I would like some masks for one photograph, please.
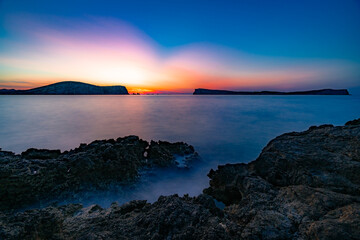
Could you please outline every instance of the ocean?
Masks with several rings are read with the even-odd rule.
[[[68,150],[77,147],[81,143],[89,143],[93,140],[115,138],[131,135],[136,135],[145,140],[183,141],[193,145],[202,158],[202,163],[189,170],[176,171],[160,170],[142,178],[138,184],[125,193],[114,194],[110,192],[92,193],[81,203],[87,204],[96,203],[107,207],[113,200],[121,203],[135,199],[146,199],[151,202],[156,200],[161,195],[182,194],[199,195],[208,184],[207,174],[210,169],[226,163],[245,163],[255,159],[269,140],[285,132],[306,130],[313,125],[330,124],[341,125],[350,120],[360,117],[360,95],[342,96],[195,96],[191,95],[117,96],[22,96],[0,96],[0,149],[20,153],[31,147],[40,148]]]

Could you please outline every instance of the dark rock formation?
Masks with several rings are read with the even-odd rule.
[[[31,89],[27,90],[1,89],[0,94],[9,95],[127,95],[128,93],[126,87],[122,86],[98,86],[80,82],[66,81],[62,82],[56,83],[41,87]]]
[[[59,150],[30,149],[19,155],[9,152],[0,151],[0,210],[11,209],[43,202],[55,198],[67,198],[74,192],[91,189],[106,189],[111,183],[128,184],[134,182],[139,174],[139,170],[146,168],[177,166],[175,159],[179,154],[190,161],[196,160],[198,156],[193,147],[185,143],[151,142],[151,144],[134,136],[129,137],[107,140],[95,141],[89,144],[81,144],[79,148],[61,153]]]
[[[211,198],[204,195],[194,198],[185,196],[181,198],[176,195],[166,197],[161,197],[153,204],[146,203],[146,201],[132,201],[120,206],[115,203],[108,209],[104,209],[97,205],[93,205],[84,209],[79,205],[70,204],[62,207],[49,207],[44,209],[27,211],[10,215],[0,214],[0,238],[9,239],[129,239],[211,239],[215,240],[222,239],[231,239],[238,238],[238,228],[236,224],[228,220],[216,206]]]
[[[165,167],[171,165],[181,165],[186,167],[190,166],[192,162],[198,158],[198,154],[194,154],[195,150],[192,146],[182,142],[178,143],[171,143],[164,141],[155,142],[151,140],[148,152],[147,157],[151,163],[156,165]],[[180,160],[182,162],[179,162],[179,158]]]
[[[354,119],[356,120],[349,121],[345,124],[346,126],[353,125],[360,125],[360,118],[358,119]]]
[[[17,90],[13,89],[0,89],[0,94],[10,95],[15,93]]]
[[[337,89],[339,90],[331,89],[312,90],[306,91],[287,92],[269,91],[239,91],[217,90],[213,90],[198,88],[200,89],[195,89],[193,95],[349,95],[349,94],[348,90],[344,89]]]
[[[360,119],[347,122],[346,126],[336,127],[329,125],[310,127],[307,131],[284,134],[270,141],[256,160],[248,164],[227,164],[209,172],[210,187],[204,190],[205,194],[192,198],[188,196],[180,197],[176,195],[159,198],[157,202],[150,204],[145,201],[132,201],[120,206],[115,203],[108,209],[104,209],[97,205],[84,208],[80,205],[51,206],[47,208],[16,212],[6,211],[0,212],[0,239],[153,239],[360,239]],[[156,159],[167,159],[170,154],[194,153],[192,148],[183,144],[176,145],[158,142],[149,144],[148,155]],[[11,152],[0,152],[2,159],[17,157]],[[222,210],[216,207],[213,197],[227,205]],[[43,152],[51,156],[56,155],[56,152]],[[27,156],[35,156],[32,149]],[[123,139],[120,141],[135,141],[130,139]],[[163,161],[159,161],[160,165],[166,165]],[[131,149],[128,144],[125,149]],[[76,151],[81,153],[81,147]],[[141,145],[140,140],[135,140]]]
[[[343,127],[335,127],[331,125],[310,128],[304,132],[296,132],[284,134],[271,141],[263,150],[257,160],[247,164],[232,164],[221,166],[216,171],[210,170],[209,177],[211,178],[210,185],[204,192],[223,202],[228,206],[223,210],[233,222],[237,222],[241,230],[241,237],[247,239],[360,239],[360,127],[358,119]]]

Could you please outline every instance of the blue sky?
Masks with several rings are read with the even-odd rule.
[[[352,0],[336,1],[330,0],[316,1],[280,1],[276,0],[270,1],[231,1],[204,0],[192,1],[185,0],[153,1],[118,1],[70,0],[56,1],[34,0],[30,1],[22,0],[2,0],[0,4],[0,39],[10,41],[17,37],[9,23],[13,16],[35,17],[45,23],[66,28],[69,24],[58,19],[70,19],[75,22],[94,17],[99,17],[124,21],[138,29],[148,36],[161,47],[160,52],[166,54],[176,48],[192,44],[209,44],[226,47],[246,54],[279,59],[282,58],[308,61],[325,60],[347,61],[351,64],[360,64],[360,1]],[[356,85],[354,80],[358,75],[353,76],[352,85]],[[24,42],[32,40],[24,38]],[[3,50],[8,46],[3,45]],[[26,27],[25,21],[22,26]]]
[[[89,15],[113,17],[130,22],[144,31],[163,46],[171,47],[196,42],[210,42],[236,48],[248,52],[259,54],[298,57],[308,57],[345,58],[360,60],[360,1],[351,0],[339,1],[330,0],[318,1],[280,1],[276,0],[272,1],[219,1],[215,0],[199,1],[178,0],[168,1],[141,1],[137,0],[127,1],[99,1],[89,0],[71,1],[67,0],[59,1],[34,0],[30,1],[3,0],[1,6],[1,17],[11,14],[20,13],[50,15],[69,17],[85,17]],[[2,36],[7,35],[2,28]]]

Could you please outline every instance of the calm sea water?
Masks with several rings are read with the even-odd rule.
[[[347,121],[360,117],[360,96],[200,96],[185,95],[181,96],[0,96],[0,147],[4,150],[14,151],[19,153],[31,147],[66,150],[76,147],[81,143],[88,143],[97,139],[115,138],[128,135],[137,135],[146,140],[184,141],[194,146],[205,162],[192,171],[171,172],[159,172],[142,182],[132,191],[124,195],[101,194],[89,199],[89,203],[95,202],[107,205],[115,200],[122,202],[133,199],[147,199],[154,202],[160,194],[167,195],[172,193],[198,195],[208,184],[207,172],[220,164],[251,161],[255,159],[269,140],[284,132],[305,130],[312,125],[328,124],[342,125]]]

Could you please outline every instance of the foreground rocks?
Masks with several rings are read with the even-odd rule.
[[[360,128],[359,121],[348,122],[345,127],[335,127],[331,125],[325,125],[318,127],[312,127],[307,131],[298,133],[294,132],[281,135],[270,142],[255,161],[248,164],[232,164],[221,166],[216,171],[210,170],[209,177],[211,178],[210,185],[204,192],[223,202],[228,206],[223,210],[232,221],[236,222],[241,229],[241,237],[247,239],[360,239]]]
[[[239,237],[236,224],[228,220],[223,214],[215,205],[211,197],[203,195],[195,198],[185,197],[181,198],[175,195],[167,197],[160,197],[158,201],[153,204],[146,203],[146,201],[132,201],[120,206],[114,203],[109,209],[103,209],[97,205],[93,205],[84,209],[79,205],[70,204],[62,207],[49,207],[44,209],[28,211],[9,216],[0,216],[0,238],[13,239],[230,239]]]
[[[284,134],[271,141],[256,160],[248,164],[229,164],[210,171],[209,176],[211,180],[209,188],[205,189],[203,194],[195,198],[174,196],[160,197],[157,202],[150,204],[145,201],[132,201],[121,206],[115,203],[107,210],[95,205],[85,208],[80,205],[71,204],[63,206],[56,206],[14,213],[8,212],[0,212],[0,238],[9,239],[360,239],[360,120],[352,121],[341,127],[327,125],[309,128],[306,132]],[[170,149],[163,144],[158,145],[152,154],[159,159],[168,155],[160,153],[162,148]],[[217,208],[213,199],[221,201],[226,205],[224,209]],[[62,154],[54,152],[48,152],[49,155]]]
[[[40,205],[48,201],[55,199],[70,198],[74,193],[82,191],[106,189],[109,185],[114,184],[127,185],[133,183],[139,175],[140,170],[156,167],[174,167],[178,165],[176,160],[180,155],[184,160],[183,165],[186,167],[199,157],[193,147],[185,143],[153,142],[149,143],[134,136],[128,137],[108,140],[95,141],[89,144],[81,144],[80,147],[70,151],[60,152],[60,150],[47,150],[29,149],[20,155],[16,155],[10,152],[0,151],[0,210],[14,209],[35,204]]]

